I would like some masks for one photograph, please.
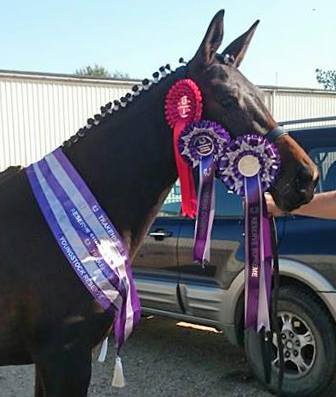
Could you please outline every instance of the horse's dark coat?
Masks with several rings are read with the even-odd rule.
[[[36,397],[86,397],[91,373],[91,351],[108,333],[112,323],[112,316],[104,312],[93,300],[67,262],[54,239],[31,192],[25,170],[0,176],[0,365],[36,363]],[[166,124],[164,116],[164,103],[167,92],[178,77],[173,73],[147,92],[143,92],[134,102],[111,116],[107,115],[91,132],[77,143],[64,147],[64,151],[96,197],[127,244],[132,259],[148,228],[177,177],[173,151],[172,132]],[[241,75],[236,68],[241,61],[256,26],[229,47],[230,53],[236,59],[228,64],[224,63],[223,55],[215,54],[223,37],[223,12],[219,12],[212,21],[204,40],[194,59],[187,66],[187,77],[193,78],[201,88],[204,99],[204,118],[220,121],[235,136],[246,132],[264,134],[276,125],[263,104],[258,90]],[[285,186],[294,207],[310,199],[316,180],[316,171],[307,157],[289,138],[279,138],[277,143],[286,162],[280,182]],[[292,180],[293,169],[297,170],[299,164],[304,168],[307,174],[298,194],[297,180]],[[282,200],[280,187],[275,195],[278,201]]]
[[[23,168],[20,166],[10,166],[5,170],[1,172],[0,173],[0,184],[6,180],[14,174],[21,170]]]

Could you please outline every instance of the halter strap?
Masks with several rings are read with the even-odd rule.
[[[272,142],[275,142],[279,137],[289,134],[282,127],[278,126],[269,132],[265,135],[265,138]]]

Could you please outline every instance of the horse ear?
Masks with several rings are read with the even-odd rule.
[[[220,10],[213,18],[208,28],[204,38],[200,46],[195,55],[194,59],[198,63],[206,64],[210,64],[213,60],[218,49],[222,42],[223,36],[223,24],[224,10]]]
[[[232,62],[234,66],[239,67],[245,55],[247,49],[250,43],[256,29],[260,21],[258,19],[251,27],[249,30],[234,41],[224,50],[222,54],[224,57],[228,55],[228,59],[232,57]]]

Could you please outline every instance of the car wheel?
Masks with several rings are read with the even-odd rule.
[[[302,397],[315,396],[324,391],[334,378],[336,363],[336,345],[335,324],[324,306],[313,293],[293,286],[284,286],[279,289],[278,311],[277,316],[284,349],[284,372],[282,388],[282,395],[290,397],[298,396]],[[245,349],[249,365],[256,376],[260,381],[264,382],[264,372],[259,335],[251,331],[245,331]],[[271,380],[267,387],[273,392],[277,392],[279,368],[279,353],[277,339],[274,333],[272,344],[272,359]]]

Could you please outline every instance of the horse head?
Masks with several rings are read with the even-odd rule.
[[[203,118],[219,122],[233,137],[245,134],[256,134],[268,137],[268,133],[274,131],[278,126],[270,113],[265,106],[261,90],[250,82],[246,78],[238,69],[242,61],[259,22],[255,22],[248,31],[234,41],[221,52],[217,53],[223,38],[223,24],[224,10],[217,13],[211,22],[203,40],[193,59],[187,65],[188,77],[195,81],[201,89],[203,97]],[[312,199],[318,178],[318,172],[313,162],[303,150],[288,134],[277,136],[274,142],[278,149],[282,163],[280,175],[276,183],[272,189],[271,193],[279,207],[285,211],[290,211],[308,202]]]
[[[269,138],[278,127],[263,101],[262,92],[245,78],[238,69],[257,26],[258,21],[244,34],[227,47],[222,53],[216,53],[223,39],[223,22],[224,10],[215,15],[195,56],[183,67],[173,72],[168,64],[153,74],[153,80],[146,79],[132,88],[133,93],[102,107],[101,111],[63,145],[63,151],[86,182],[108,214],[116,227],[124,237],[129,235],[130,256],[133,256],[178,176],[176,167],[172,132],[165,117],[165,105],[169,91],[174,84],[182,79],[188,78],[193,80],[202,91],[203,109],[202,118],[220,123],[233,137],[245,134],[259,134]],[[279,150],[282,162],[280,175],[271,192],[278,206],[284,211],[290,211],[311,200],[319,176],[314,164],[296,142],[288,135],[277,136],[275,143]]]

